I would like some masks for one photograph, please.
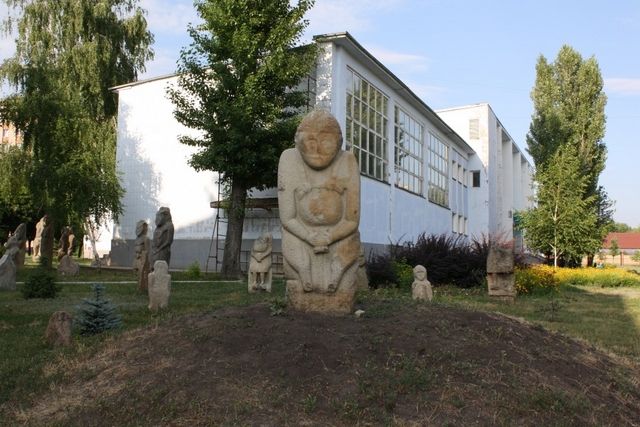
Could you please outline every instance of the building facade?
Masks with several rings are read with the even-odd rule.
[[[356,154],[361,172],[361,239],[368,250],[380,250],[390,243],[413,241],[420,233],[437,234],[450,233],[461,238],[471,238],[508,228],[507,214],[522,205],[519,190],[531,176],[528,163],[523,171],[521,158],[516,159],[513,143],[496,119],[492,139],[468,139],[428,106],[391,72],[346,32],[315,37],[320,50],[316,68],[306,83],[310,98],[310,105],[330,111],[340,123],[344,135],[343,148]],[[173,117],[173,107],[166,95],[166,87],[177,82],[174,75],[115,87],[119,97],[117,162],[126,192],[124,202],[125,212],[114,227],[112,243],[112,263],[129,266],[133,255],[136,222],[141,219],[149,221],[152,229],[155,212],[161,206],[170,206],[175,228],[175,238],[172,250],[172,268],[180,268],[197,261],[203,267],[209,255],[216,214],[225,217],[215,203],[221,197],[216,184],[217,174],[212,172],[196,172],[187,164],[193,149],[178,143],[178,136],[193,132],[181,126]],[[248,251],[252,241],[265,231],[273,232],[275,253],[280,249],[280,226],[276,207],[261,209],[268,203],[255,203],[247,212],[242,248]],[[482,171],[481,179],[502,183],[492,198],[490,185],[473,187],[475,171]],[[277,195],[274,189],[249,195],[254,200],[273,200]],[[483,161],[482,154],[485,150],[489,156],[500,156],[499,162]],[[502,170],[508,165],[510,182],[505,171],[492,171],[501,164]],[[226,222],[219,222],[219,232],[224,235]],[[505,187],[508,180],[511,186],[510,194]],[[490,146],[502,143],[497,151]],[[491,205],[500,202],[499,209]]]

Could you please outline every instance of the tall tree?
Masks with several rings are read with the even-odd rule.
[[[527,139],[528,151],[533,159],[537,169],[545,169],[555,158],[556,153],[561,149],[571,147],[579,160],[577,174],[584,178],[583,195],[585,200],[590,200],[591,207],[588,212],[595,211],[598,219],[590,228],[583,231],[593,239],[603,239],[612,221],[612,203],[603,188],[598,185],[599,174],[604,170],[606,158],[606,147],[603,141],[606,120],[604,110],[606,102],[606,96],[603,91],[603,81],[597,61],[594,57],[584,60],[580,54],[568,45],[561,48],[555,61],[550,64],[544,56],[539,57],[536,67],[536,82],[531,94],[534,106],[534,112]],[[585,248],[583,254],[594,255]]]
[[[117,215],[121,210],[120,199],[123,193],[115,169],[115,117],[117,110],[117,97],[108,88],[134,80],[146,61],[152,57],[151,45],[153,38],[147,28],[143,10],[137,6],[138,0],[2,0],[18,15],[3,21],[6,34],[16,31],[16,54],[0,65],[0,78],[14,87],[16,93],[2,100],[2,118],[13,122],[24,134],[24,148],[32,153],[32,170],[29,187],[34,203],[41,211],[50,215],[59,223],[81,222],[91,215],[97,222],[112,214]]]
[[[523,220],[528,246],[553,258],[555,267],[561,259],[565,261],[579,259],[585,252],[594,253],[600,246],[601,240],[590,232],[595,225],[597,218],[593,202],[595,196],[583,197],[589,180],[580,170],[580,163],[574,146],[560,147],[542,168],[537,169],[535,177],[538,184],[537,199],[537,206],[523,214]]]
[[[190,158],[190,165],[197,170],[211,170],[219,172],[228,192],[228,207],[229,219],[224,250],[222,273],[231,276],[240,273],[240,252],[247,191],[252,188],[263,188],[275,185],[278,158],[283,149],[291,146],[298,121],[298,109],[307,102],[305,93],[295,89],[312,68],[316,55],[314,46],[298,46],[303,31],[307,24],[302,16],[313,6],[314,0],[299,0],[295,6],[288,0],[196,0],[195,6],[204,23],[188,29],[193,42],[180,53],[178,86],[167,91],[175,106],[174,115],[178,121],[188,127],[201,131],[199,137],[181,136],[180,142],[200,149]]]

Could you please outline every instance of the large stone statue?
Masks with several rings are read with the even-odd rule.
[[[271,233],[265,233],[254,241],[249,265],[248,284],[248,292],[262,291],[271,292],[272,282],[272,262],[271,258],[272,250],[272,237]]]
[[[339,124],[331,114],[325,111],[317,110],[307,115],[300,124],[295,135],[295,148],[285,150],[280,157],[278,172],[278,191],[279,209],[282,226],[282,248],[288,301],[296,309],[336,314],[343,314],[352,312],[356,287],[357,260],[360,253],[360,243],[358,230],[360,215],[360,177],[358,165],[353,154],[341,150],[342,136]]]
[[[513,301],[516,295],[515,288],[514,263],[514,255],[512,246],[505,246],[491,245],[487,259],[487,274],[488,292],[490,296],[497,297],[506,301]]]
[[[156,261],[161,260],[165,261],[168,267],[170,265],[171,247],[174,235],[174,230],[170,210],[168,207],[161,207],[157,212],[155,221],[156,225],[153,235],[150,264],[154,266]]]
[[[412,299],[420,301],[431,301],[433,298],[433,292],[432,287],[430,283],[427,279],[427,271],[425,267],[421,265],[417,265],[413,270],[414,281],[412,284]]]
[[[9,237],[7,241],[4,246],[7,250],[12,247],[17,247],[18,249],[14,261],[17,268],[19,269],[24,266],[26,251],[26,245],[27,241],[26,234],[26,223],[21,223]]]
[[[71,227],[67,226],[62,227],[61,236],[59,240],[59,244],[57,256],[59,262],[65,255],[69,255],[69,251],[70,245],[69,238],[72,233]]]
[[[138,288],[140,292],[145,292],[148,288],[148,275],[150,271],[149,253],[150,251],[150,240],[147,236],[148,229],[148,225],[145,221],[141,220],[136,225],[135,257],[134,262],[134,270],[137,271],[138,277]]]
[[[10,245],[0,259],[0,290],[9,290],[11,291],[16,290],[16,279],[17,267],[15,261],[19,248],[15,245]]]
[[[47,262],[47,266],[51,266],[53,254],[53,243],[54,235],[53,224],[48,214],[45,214],[41,220],[36,225],[36,235],[34,241],[34,249],[32,259],[35,262],[39,262],[41,258],[46,258]]]
[[[168,306],[171,288],[171,277],[168,271],[168,266],[166,262],[162,260],[159,260],[154,263],[154,271],[148,274],[148,288],[149,304],[148,308],[153,311],[157,311]]]

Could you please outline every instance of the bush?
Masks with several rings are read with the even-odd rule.
[[[516,268],[515,273],[515,286],[516,290],[519,295],[545,294],[557,292],[560,284],[559,280],[555,276],[553,270],[546,266],[533,266],[535,267],[523,268]]]
[[[121,317],[116,312],[116,307],[108,300],[104,299],[103,294],[105,289],[103,285],[95,284],[93,286],[95,300],[83,299],[83,305],[77,307],[79,313],[76,317],[75,324],[81,335],[93,335],[101,333],[105,331],[117,328],[121,325]]]
[[[414,279],[413,274],[413,267],[407,263],[404,259],[393,262],[392,266],[395,278],[396,278],[395,283],[399,288],[404,289],[411,289],[412,284]]]
[[[41,298],[55,298],[61,289],[61,286],[55,282],[55,273],[50,270],[46,267],[40,266],[33,271],[26,279],[24,284],[20,290],[24,299]]]
[[[607,265],[606,268],[578,268],[574,269],[568,268],[556,268],[556,276],[561,284],[590,286],[593,285],[603,287],[640,286],[640,277],[626,270]]]
[[[185,273],[187,278],[194,279],[199,279],[201,276],[201,271],[199,263],[195,260],[193,263],[189,265]]]

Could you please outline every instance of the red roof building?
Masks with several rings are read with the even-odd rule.
[[[611,241],[616,240],[620,250],[640,250],[640,232],[613,232],[608,234],[603,243],[603,248],[607,249],[610,247]]]

